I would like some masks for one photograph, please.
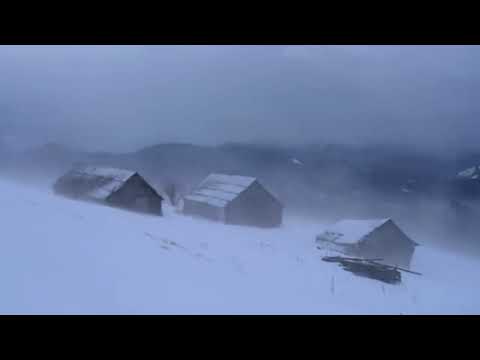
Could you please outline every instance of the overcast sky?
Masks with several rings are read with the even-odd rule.
[[[0,46],[0,134],[14,142],[23,143],[60,142],[85,149],[115,151],[130,151],[146,145],[165,142],[190,142],[202,144],[216,144],[231,141],[262,141],[288,143],[336,142],[349,143],[377,143],[394,142],[425,146],[452,146],[460,144],[476,144],[479,138],[480,90],[480,47],[474,46]]]

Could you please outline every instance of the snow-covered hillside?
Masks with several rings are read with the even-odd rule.
[[[60,313],[89,314],[204,314],[408,314],[425,313],[480,314],[480,293],[476,279],[480,273],[480,262],[424,246],[417,249],[411,268],[424,274],[420,277],[403,273],[402,285],[389,285],[355,276],[342,270],[334,264],[322,262],[313,240],[324,226],[286,217],[283,228],[269,230],[231,226],[185,217],[166,208],[165,217],[159,218],[62,198],[45,191],[0,181],[0,314],[56,314]]]

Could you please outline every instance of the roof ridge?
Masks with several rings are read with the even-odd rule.
[[[211,173],[196,187],[193,190],[187,197],[192,197],[203,198],[207,203],[209,199],[217,204],[215,205],[223,207],[235,199],[254,184],[257,178],[240,175],[232,175],[216,173]]]
[[[346,243],[358,243],[362,241],[369,235],[376,230],[391,220],[391,218],[383,218],[381,219],[343,219],[334,223],[330,225],[325,229],[323,233],[329,235],[337,234],[340,236],[333,241],[341,243],[346,241]]]

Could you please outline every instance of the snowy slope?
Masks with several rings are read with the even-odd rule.
[[[315,235],[321,232],[323,226],[288,217],[283,228],[273,230],[228,226],[203,220],[185,217],[167,209],[163,218],[147,216],[87,203],[64,199],[45,191],[0,181],[0,282],[1,286],[0,313],[41,314],[139,314],[144,313],[181,314],[349,314],[480,313],[480,292],[475,282],[480,270],[480,262],[426,247],[418,248],[411,268],[425,274],[421,277],[404,274],[404,283],[395,286],[357,277],[340,269],[334,264],[322,262],[315,246]]]

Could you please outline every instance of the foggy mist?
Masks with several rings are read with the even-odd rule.
[[[4,132],[18,143],[37,144],[48,142],[67,143],[81,149],[124,152],[135,150],[147,145],[169,142],[183,142],[213,145],[231,141],[290,144],[313,143],[390,143],[409,144],[421,148],[447,149],[476,143],[477,135],[473,130],[480,108],[474,97],[480,89],[480,75],[477,64],[480,59],[480,49],[476,46],[0,46],[0,72],[2,76],[0,87],[0,114],[2,122],[9,125]]]

